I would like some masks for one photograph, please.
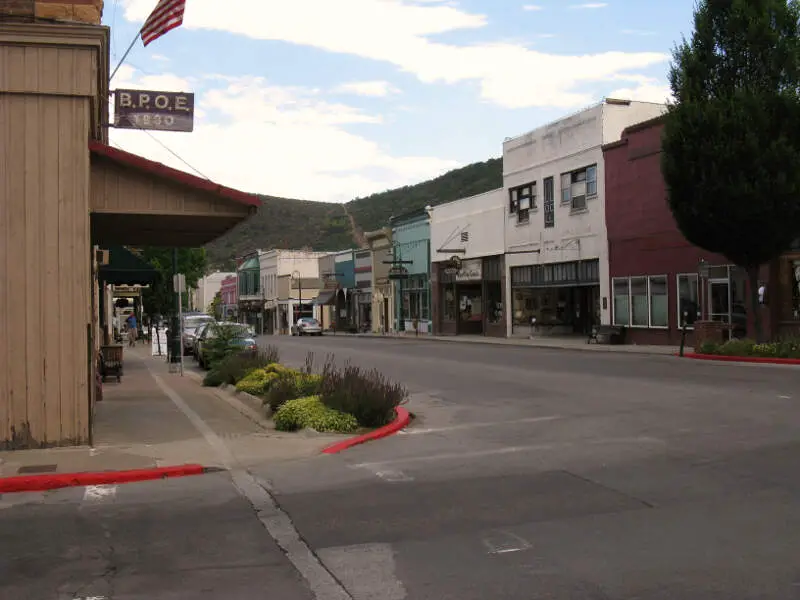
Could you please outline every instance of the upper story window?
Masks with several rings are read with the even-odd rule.
[[[509,214],[516,214],[518,224],[524,224],[529,222],[530,218],[530,211],[537,209],[536,200],[536,183],[532,182],[509,190]]]
[[[569,204],[572,210],[576,211],[585,209],[587,204],[587,200],[596,197],[597,193],[597,164],[569,172],[561,175],[561,200],[562,204]]]
[[[544,217],[544,228],[553,228],[555,219],[554,198],[554,177],[548,177],[543,180],[543,195]]]

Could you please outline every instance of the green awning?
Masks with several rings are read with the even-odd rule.
[[[240,271],[251,270],[258,270],[260,266],[259,258],[256,256],[248,259],[243,263],[239,269]]]
[[[107,284],[118,285],[149,285],[155,283],[159,272],[150,264],[140,258],[123,246],[109,246],[109,265],[99,266],[99,279]]]

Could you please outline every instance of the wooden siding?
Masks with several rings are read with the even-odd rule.
[[[89,219],[89,154],[86,142],[90,124],[90,98],[0,93],[0,173],[5,174],[0,179],[0,268],[4,269],[0,282],[0,341],[0,448],[24,448],[87,443],[89,435],[89,407],[87,326],[91,323],[91,289]],[[0,47],[0,55],[10,49]]]
[[[96,97],[98,91],[97,87],[98,52],[91,48],[50,47],[16,45],[3,47],[0,51],[0,90],[12,93],[25,93]]]
[[[196,191],[186,186],[119,166],[110,161],[98,158],[92,160],[91,171],[91,211],[97,213],[109,213],[219,217],[246,217],[250,211],[250,206],[238,205],[205,192]]]

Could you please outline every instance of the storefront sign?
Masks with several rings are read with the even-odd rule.
[[[455,281],[459,282],[474,281],[480,281],[482,278],[482,259],[462,260],[460,270],[455,275]]]
[[[184,93],[136,90],[115,90],[115,128],[157,130],[181,132],[193,132],[194,104],[194,93]]]

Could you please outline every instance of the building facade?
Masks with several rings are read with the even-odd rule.
[[[372,331],[372,251],[368,249],[361,249],[354,252],[355,306],[355,324],[358,331]]]
[[[261,284],[260,263],[262,251],[258,250],[240,259],[237,271],[238,295],[238,317],[240,321],[254,327],[258,333],[263,333],[263,297]]]
[[[227,276],[220,284],[220,314],[216,316],[219,320],[234,321],[238,318],[238,279],[235,273]]]
[[[606,190],[606,214],[608,233],[612,323],[626,328],[627,341],[633,343],[678,345],[686,318],[688,343],[693,343],[691,320],[698,319],[726,322],[730,337],[745,337],[752,328],[754,318],[748,302],[749,286],[744,270],[733,265],[723,256],[710,253],[689,243],[679,231],[668,205],[666,186],[661,173],[661,138],[664,119],[656,118],[625,128],[621,140],[604,146]],[[764,331],[773,337],[800,331],[800,288],[794,278],[794,260],[800,257],[800,244],[797,250],[762,268],[761,283],[763,304],[758,307]]]
[[[357,332],[357,305],[358,292],[355,279],[355,254],[353,249],[338,252],[333,255],[333,272],[321,272],[324,281],[334,280],[337,286],[337,291],[335,303],[335,328],[339,331]]]
[[[431,298],[430,275],[431,260],[430,241],[430,207],[391,219],[393,257],[395,264],[390,266],[390,276],[393,290],[394,316],[392,324],[393,330],[398,332],[431,333]]]
[[[297,250],[274,249],[263,253],[261,257],[261,275],[264,287],[263,308],[264,306],[265,333],[290,334],[292,325],[301,317],[315,317],[315,300],[324,288],[320,275],[320,259],[329,253]]]
[[[432,330],[435,335],[483,335],[497,337],[506,337],[504,250],[506,194],[504,188],[436,206],[432,209],[430,226],[432,314]],[[455,269],[452,264],[461,262],[460,269]]]
[[[205,313],[217,294],[221,289],[222,282],[229,277],[236,274],[227,272],[219,272],[219,271],[205,276],[199,280],[196,288],[193,292],[191,298],[191,308]]]
[[[510,300],[507,315],[507,332],[512,335],[529,335],[535,319],[537,333],[562,335],[587,334],[594,326],[611,322],[604,187],[603,144],[618,140],[624,127],[663,114],[665,106],[657,104],[607,99],[581,112],[505,142],[503,146],[504,189],[507,196],[507,213],[505,226],[506,296]]]
[[[371,271],[371,292],[370,323],[372,332],[384,334],[395,331],[393,327],[394,315],[393,284],[389,277],[392,261],[394,257],[391,228],[386,227],[379,230],[366,233],[365,237],[370,249]]]

